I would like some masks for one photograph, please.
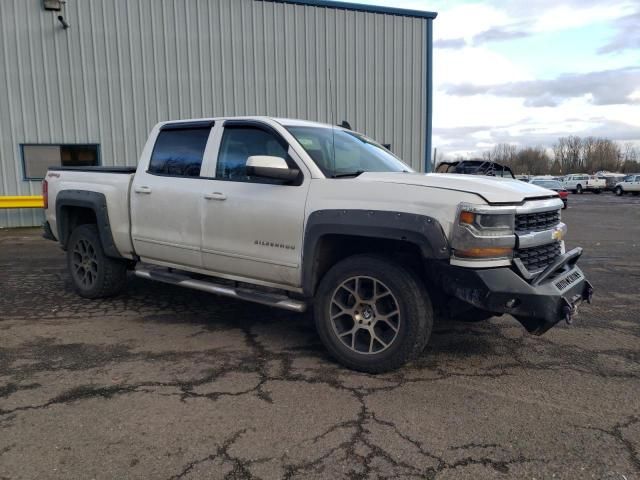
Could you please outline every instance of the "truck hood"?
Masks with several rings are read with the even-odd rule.
[[[365,182],[378,182],[404,184],[451,190],[474,194],[478,195],[489,203],[520,203],[526,200],[543,198],[558,197],[557,193],[547,189],[518,180],[478,175],[450,174],[433,174],[390,172],[367,172],[358,176],[355,180]]]

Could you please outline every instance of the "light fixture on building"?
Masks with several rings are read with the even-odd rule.
[[[60,11],[64,2],[61,0],[43,0],[43,6],[45,10],[49,10]]]

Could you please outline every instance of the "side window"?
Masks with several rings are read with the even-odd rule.
[[[86,166],[96,166],[100,164],[99,144],[23,144],[21,146],[24,169],[24,180],[31,180],[43,179],[46,175],[48,166],[69,166],[73,167]]]
[[[226,126],[222,138],[216,169],[216,178],[223,180],[258,183],[281,184],[286,183],[280,180],[255,177],[247,175],[246,164],[248,157],[258,155],[276,156],[285,159],[291,168],[298,168],[287,153],[288,147],[285,141],[273,133],[255,126]]]
[[[207,127],[161,130],[156,141],[149,165],[148,172],[154,174],[189,177],[199,177],[204,152],[211,128]]]

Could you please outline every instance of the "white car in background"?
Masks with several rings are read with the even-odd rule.
[[[574,193],[582,193],[586,188],[587,182],[590,177],[586,174],[572,174],[565,177],[563,184],[564,188]]]
[[[622,182],[617,183],[614,189],[615,195],[621,196],[627,193],[631,193],[634,195],[638,195],[640,192],[640,174],[633,174],[625,177]]]

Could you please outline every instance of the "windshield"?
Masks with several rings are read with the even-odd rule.
[[[561,189],[563,188],[559,181],[534,181],[533,184],[549,189]]]
[[[365,172],[408,172],[412,170],[388,150],[372,140],[355,132],[330,128],[301,126],[287,128],[326,176],[334,178],[344,176],[355,176]]]

